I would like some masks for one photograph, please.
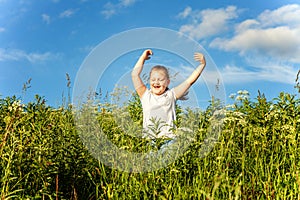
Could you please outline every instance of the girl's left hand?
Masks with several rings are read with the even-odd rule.
[[[205,64],[206,63],[204,55],[202,53],[196,52],[194,55],[194,60],[200,62],[201,64]]]

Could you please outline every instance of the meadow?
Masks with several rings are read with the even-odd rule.
[[[246,91],[241,91],[232,96],[234,103],[222,106],[223,117],[221,130],[218,134],[217,140],[213,141],[213,147],[202,155],[201,148],[205,143],[215,111],[222,103],[212,99],[209,106],[204,110],[197,110],[177,108],[178,119],[178,126],[182,125],[186,119],[195,119],[195,138],[186,152],[176,160],[163,168],[148,172],[135,173],[111,168],[92,156],[81,138],[75,125],[75,117],[72,105],[68,103],[62,105],[58,108],[49,107],[43,97],[36,95],[34,101],[23,104],[22,99],[15,96],[0,98],[0,198],[5,199],[209,199],[300,199],[300,102],[298,94],[279,93],[277,98],[268,101],[259,91],[255,100],[250,101]],[[122,130],[112,114],[114,109],[120,109],[110,102],[101,101],[95,105],[95,114],[98,124],[111,142],[128,151],[142,152],[149,150],[145,146],[146,140],[129,135]],[[141,122],[141,109],[139,101],[134,94],[132,99],[126,104],[120,108],[126,111],[138,126]]]

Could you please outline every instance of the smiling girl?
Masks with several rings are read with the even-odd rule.
[[[199,77],[205,67],[206,63],[204,56],[200,53],[196,52],[193,58],[201,63],[199,65],[187,79],[177,86],[173,88],[169,89],[170,80],[168,70],[163,66],[158,65],[153,67],[150,72],[150,89],[148,89],[141,79],[140,75],[143,69],[144,64],[147,59],[148,61],[153,54],[152,49],[146,49],[143,53],[138,60],[133,69],[131,74],[134,87],[141,101],[143,110],[143,128],[148,137],[172,139],[176,138],[173,132],[175,127],[174,122],[176,120],[176,116],[175,109],[176,101],[184,96],[192,85]],[[153,128],[157,121],[160,125],[157,130],[153,134]]]

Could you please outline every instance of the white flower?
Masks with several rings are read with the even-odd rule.
[[[228,104],[230,105],[226,105],[226,109],[231,109],[235,108],[235,105],[233,104]]]
[[[234,99],[234,98],[236,95],[236,93],[233,93],[229,95],[229,98]]]
[[[235,100],[238,101],[244,100],[243,99],[241,95],[240,95],[238,96],[237,96]]]
[[[242,93],[243,94],[249,96],[250,94],[247,90],[243,90]]]
[[[240,95],[244,94],[243,93],[242,89],[241,91],[240,89],[237,93]]]

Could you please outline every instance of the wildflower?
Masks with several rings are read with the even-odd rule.
[[[236,108],[236,105],[232,104],[228,104],[230,105],[226,105],[226,109],[232,109]]]
[[[11,106],[8,107],[8,109],[10,112],[15,111],[23,111],[23,109],[25,106],[23,103],[22,105],[20,100],[16,100],[18,101],[14,101]]]
[[[243,91],[241,90],[240,89],[237,93],[240,95],[243,95]]]
[[[249,96],[250,94],[247,90],[243,90],[242,93],[244,95]]]
[[[240,95],[238,96],[237,96],[235,100],[238,101],[242,101],[243,99],[241,95]]]
[[[229,98],[234,99],[234,98],[236,95],[237,94],[233,93],[229,95]]]
[[[239,118],[242,118],[246,115],[243,113],[238,111],[234,111],[233,114],[233,116],[235,116]]]

